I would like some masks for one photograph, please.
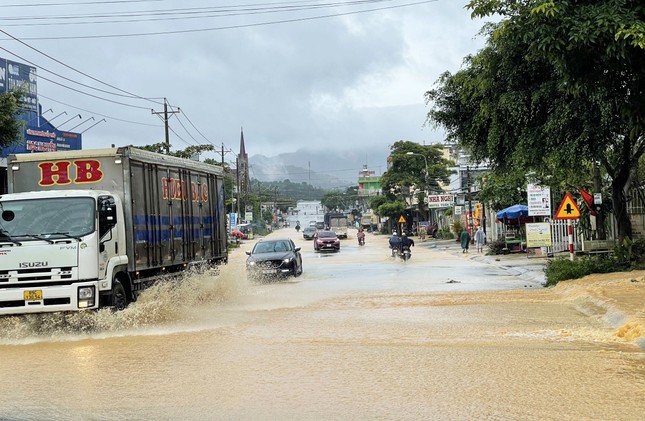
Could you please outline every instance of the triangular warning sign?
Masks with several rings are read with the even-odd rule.
[[[402,216],[401,215],[398,221],[398,223],[406,223],[406,219]]]
[[[570,193],[566,193],[564,198],[557,211],[553,219],[559,219],[563,220],[572,219],[580,219],[580,210]]]

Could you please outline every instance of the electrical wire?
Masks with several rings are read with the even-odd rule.
[[[214,145],[215,146],[217,146],[206,137],[193,123],[183,109],[182,112],[183,117],[185,117],[189,124],[196,130],[198,134],[208,142]]]
[[[43,76],[38,76],[38,78],[49,82],[62,87],[84,95],[112,103],[137,109],[149,110],[149,108],[147,107],[138,106],[113,100],[89,93],[80,90],[61,83],[47,78]]]
[[[3,20],[9,21],[30,20],[61,20],[98,18],[102,19],[124,17],[166,16],[181,15],[188,15],[222,13],[236,12],[254,14],[251,12],[260,12],[264,11],[275,12],[297,10],[304,8],[325,8],[341,6],[386,2],[390,2],[395,0],[347,0],[324,3],[320,3],[320,0],[308,0],[302,1],[276,3],[271,3],[244,5],[235,5],[211,7],[178,8],[172,9],[144,10],[88,14],[54,15],[46,15],[12,16],[4,17]],[[264,7],[250,7],[259,5]],[[303,3],[315,3],[313,4],[301,4]],[[282,4],[282,6],[276,6],[276,4]]]
[[[396,5],[338,13],[297,18],[260,22],[255,23],[203,28],[151,32],[129,33],[122,33],[87,35],[54,36],[44,37],[23,37],[22,40],[70,40],[93,39],[120,38],[124,38],[148,36],[171,35],[191,33],[208,32],[233,29],[249,28],[291,23],[303,22],[329,18],[354,15],[379,11],[396,9],[437,2],[439,0],[424,0]],[[22,43],[22,41],[10,35],[5,31],[0,29],[1,32]]]
[[[103,81],[84,72],[79,70],[72,66],[67,64],[44,52],[34,47],[4,30],[0,27],[0,32],[8,36],[12,39],[32,50],[67,68],[76,72],[90,79],[121,92],[131,95],[137,98],[151,102],[157,104],[163,105],[163,103],[153,100],[159,98],[147,98],[122,89]]]
[[[39,93],[38,96],[46,99],[53,102],[75,109],[86,112],[113,120],[127,123],[132,124],[151,127],[163,127],[162,125],[146,123],[124,119],[100,113],[87,109],[72,105],[49,97]]]
[[[70,2],[48,3],[12,4],[0,5],[0,8],[22,7],[34,7],[57,6],[64,6],[95,5],[110,4],[127,3],[125,4],[134,3],[163,2],[167,1],[169,0],[103,0],[101,1]]]
[[[72,79],[50,70],[35,63],[7,49],[0,46],[0,49],[21,60],[38,68],[38,69],[54,75],[62,79],[82,86],[91,89],[104,93],[117,96],[122,97],[137,99],[138,98],[130,95],[117,93],[109,91],[94,87]],[[43,79],[47,80],[49,79],[45,79],[43,76]]]

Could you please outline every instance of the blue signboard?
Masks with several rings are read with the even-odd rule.
[[[82,149],[82,135],[78,133],[62,131],[57,129],[43,117],[26,121],[25,128],[18,142],[0,150],[0,157],[6,157],[11,154],[38,152],[47,152],[71,150],[78,150]],[[39,119],[40,125],[37,124]]]
[[[37,82],[36,68],[28,65],[0,58],[0,93],[2,93],[19,88],[23,89],[25,93],[21,100],[21,106],[26,113],[36,113],[38,109]]]

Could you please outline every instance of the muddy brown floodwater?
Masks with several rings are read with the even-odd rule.
[[[220,273],[191,274],[182,283],[158,285],[145,292],[138,302],[118,314],[107,311],[0,318],[0,419],[351,419],[376,418],[399,419],[642,419],[645,412],[645,360],[642,345],[644,273],[576,282],[546,290],[527,278],[518,278],[500,267],[418,244],[409,263],[389,259],[385,238],[368,235],[366,247],[357,247],[351,235],[337,255],[319,255],[291,229],[272,234],[292,237],[303,247],[305,274],[299,278],[262,284],[248,283],[243,272],[245,255],[238,249]]]

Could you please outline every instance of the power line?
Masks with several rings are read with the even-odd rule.
[[[47,78],[43,76],[38,76],[39,79],[42,79],[62,87],[76,92],[82,94],[98,99],[120,105],[138,109],[148,110],[148,107],[138,106],[134,105],[113,100],[89,93],[80,90],[61,83]]]
[[[54,75],[68,81],[82,86],[88,88],[101,92],[108,94],[122,97],[138,99],[137,97],[130,95],[123,94],[112,92],[91,86],[77,81],[72,79],[50,70],[31,61],[7,49],[0,46],[0,50],[2,50],[21,60],[38,68],[38,69]],[[41,76],[44,80],[49,80],[45,78]]]
[[[426,0],[421,1],[368,9],[323,15],[304,17],[263,22],[206,28],[187,29],[181,30],[133,33],[121,34],[115,34],[91,35],[40,37],[24,37],[23,40],[58,40],[89,39],[122,38],[147,36],[168,35],[216,31],[234,29],[258,27],[281,24],[301,22],[367,13],[386,10],[397,9],[436,2],[439,0]],[[1,32],[22,43],[22,41],[10,35],[5,31],[0,29]]]
[[[206,10],[182,12],[160,12],[148,11],[144,13],[137,13],[131,12],[97,15],[38,16],[7,17],[2,19],[9,21],[23,21],[27,20],[31,23],[11,23],[3,25],[7,27],[52,26],[64,24],[71,25],[106,24],[147,22],[215,18],[221,17],[244,16],[292,12],[351,6],[394,1],[396,0],[355,0],[349,1],[303,5],[294,5],[278,7],[250,8],[234,8],[230,9],[210,8]],[[64,22],[32,22],[35,21],[47,21],[64,20]],[[82,22],[68,22],[77,19],[82,19]],[[117,18],[138,18],[136,19],[115,19]],[[190,9],[169,9],[173,10],[192,10]],[[169,17],[152,17],[154,16],[171,16]],[[87,20],[91,18],[102,20]],[[110,21],[104,19],[116,18]]]
[[[75,6],[84,5],[106,4],[131,3],[161,2],[168,1],[166,0],[103,0],[101,1],[70,2],[48,3],[15,4],[1,5],[0,4],[0,8],[23,7],[33,7],[56,6],[67,6],[71,5]]]
[[[208,142],[212,144],[214,144],[195,126],[184,110],[182,115],[183,115],[192,127],[196,130],[198,134]]]
[[[122,122],[144,126],[153,127],[161,127],[163,126],[152,124],[129,120],[111,116],[76,106],[54,99],[39,93],[38,96],[54,102],[77,110],[84,111],[90,113],[113,120]]]
[[[150,102],[158,104],[163,104],[152,99],[144,97],[122,89],[103,81],[73,67],[34,47],[4,30],[0,28],[0,32],[8,36],[12,39],[34,51],[65,67],[91,79],[106,86],[110,87],[119,91]]]

